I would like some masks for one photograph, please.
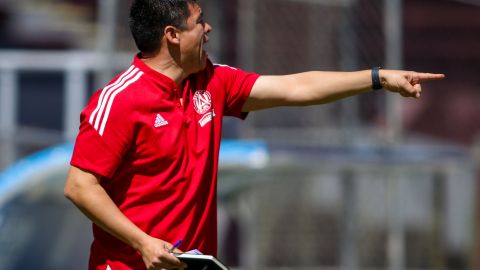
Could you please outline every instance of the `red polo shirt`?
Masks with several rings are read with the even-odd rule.
[[[258,76],[232,67],[209,64],[205,70],[190,76],[181,90],[174,81],[150,68],[135,56],[132,66],[113,80],[109,85],[95,94],[81,114],[80,130],[75,145],[71,165],[102,175],[101,184],[122,212],[140,228],[150,235],[172,243],[183,238],[180,250],[198,249],[204,253],[216,255],[217,250],[216,181],[223,116],[245,117],[241,110]],[[94,225],[94,241],[91,254],[90,268],[108,265],[113,269],[117,261],[134,269],[145,268],[140,255],[130,247]]]

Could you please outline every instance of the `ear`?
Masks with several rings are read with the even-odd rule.
[[[169,43],[177,44],[177,46],[180,42],[180,38],[178,29],[172,26],[167,26],[164,31],[164,35]]]

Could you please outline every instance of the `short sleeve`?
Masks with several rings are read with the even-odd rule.
[[[221,76],[222,80],[225,84],[226,93],[225,110],[225,115],[232,116],[244,119],[248,113],[241,112],[244,105],[255,83],[259,76],[258,74],[244,71],[240,69],[228,66],[222,65],[214,65],[215,74]]]
[[[78,136],[77,136],[71,161],[71,165],[96,173],[105,177],[112,177],[131,143],[133,131],[133,124],[131,118],[132,110],[128,108],[128,102],[121,96],[107,98],[106,95],[96,95],[80,115],[80,127]]]

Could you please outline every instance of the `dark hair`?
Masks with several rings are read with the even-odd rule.
[[[130,8],[129,27],[137,47],[142,53],[151,54],[157,52],[160,48],[160,42],[162,38],[165,27],[170,25],[181,29],[185,28],[187,19],[190,15],[188,5],[197,2],[194,0],[134,0]]]

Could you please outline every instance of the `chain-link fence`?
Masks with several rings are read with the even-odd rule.
[[[385,61],[385,37],[383,29],[384,21],[384,1],[308,1],[286,0],[277,1],[259,0],[241,1],[239,13],[240,26],[239,37],[240,51],[239,64],[263,74],[283,74],[313,70],[338,70],[349,71],[384,65]],[[343,143],[347,141],[355,140],[360,131],[375,124],[379,119],[379,115],[384,115],[384,94],[376,93],[348,99],[337,103],[314,107],[302,108],[281,108],[252,114],[246,134],[253,134],[273,141],[318,143],[333,142]]]

